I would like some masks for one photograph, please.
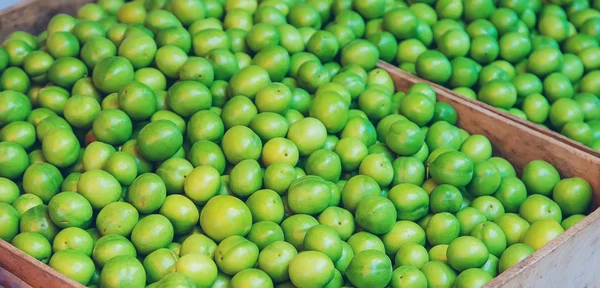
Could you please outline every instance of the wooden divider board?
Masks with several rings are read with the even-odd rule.
[[[6,270],[1,267],[0,268],[0,287],[9,288],[30,288],[31,286],[26,283],[22,280],[17,277],[13,274]]]
[[[390,74],[398,91],[405,91],[414,84],[420,82],[431,84],[437,94],[437,100],[453,105],[458,114],[458,126],[473,134],[480,134],[486,136],[494,146],[494,154],[503,157],[513,164],[519,174],[526,164],[534,160],[544,160],[555,166],[563,177],[580,177],[585,179],[592,185],[594,196],[594,209],[600,205],[600,158],[598,153],[589,149],[582,149],[576,145],[543,130],[547,129],[526,126],[487,107],[483,104],[460,96],[445,88],[407,73],[388,63],[381,62],[377,65]],[[539,250],[530,257],[501,274],[488,284],[488,287],[600,287],[600,225],[600,209],[596,209],[593,213]]]
[[[9,272],[34,288],[65,287],[83,288],[84,286],[59,273],[47,265],[28,255],[21,251],[4,240],[0,239],[0,268]],[[3,277],[0,272],[0,278]],[[0,285],[2,284],[2,280],[0,280]],[[27,286],[18,286],[21,287],[29,287]]]

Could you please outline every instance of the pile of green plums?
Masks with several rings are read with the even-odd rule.
[[[374,18],[366,17],[367,13],[359,11],[365,18],[365,38],[377,45],[383,60],[397,64],[401,69],[447,87],[468,98],[479,100],[521,118],[552,129],[593,149],[600,150],[600,14],[600,1],[578,0],[428,0],[418,1],[414,0],[387,11]],[[386,0],[355,1],[367,2],[384,7],[389,7]]]
[[[592,188],[583,178],[562,178],[556,168],[542,160],[531,161],[518,176],[509,161],[492,155],[493,146],[485,135],[472,135],[456,126],[459,115],[451,105],[437,101],[436,92],[423,82],[397,93],[389,73],[376,67],[378,59],[389,60],[376,40],[375,30],[390,26],[386,21],[406,19],[403,1],[349,0],[322,1],[268,0],[147,0],[143,1],[99,0],[80,8],[75,17],[60,13],[52,18],[45,32],[37,36],[21,31],[9,35],[0,51],[0,238],[77,282],[92,287],[371,287],[479,287],[524,259],[585,217],[591,208]],[[438,6],[451,7],[456,1],[439,1]],[[429,12],[422,2],[410,5]],[[410,29],[408,25],[393,25],[393,29]],[[437,14],[454,10],[441,7]],[[395,36],[413,32],[397,30]],[[399,57],[409,56],[402,48]]]

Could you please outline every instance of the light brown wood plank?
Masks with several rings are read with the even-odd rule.
[[[522,287],[563,287],[576,288],[581,287],[591,288],[600,287],[600,232],[600,208],[595,212],[539,250],[531,256],[503,273],[489,283],[487,287],[503,287],[507,288]]]
[[[8,271],[1,267],[0,268],[0,287],[11,288],[30,288],[31,286],[26,283]]]
[[[0,266],[25,282],[35,288],[56,287],[84,287],[84,286],[70,279],[54,270],[47,265],[28,255],[18,249],[7,242],[0,239]]]

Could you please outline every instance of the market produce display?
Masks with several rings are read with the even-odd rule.
[[[366,24],[365,38],[376,44],[381,52],[381,59],[396,64],[405,71],[449,88],[466,97],[478,100],[522,118],[551,129],[596,150],[600,150],[600,69],[600,1],[578,0],[557,1],[525,0],[439,0],[435,1],[408,1],[407,7],[385,12],[382,18],[369,20]]]
[[[388,72],[375,67],[378,60],[399,61],[402,66],[438,83],[479,82],[488,98],[512,109],[503,92],[519,91],[514,79],[540,79],[538,74],[519,74],[511,81],[505,69],[528,57],[567,57],[555,48],[535,48],[533,53],[498,52],[513,59],[480,68],[476,61],[462,57],[465,50],[494,62],[483,45],[462,46],[475,41],[467,31],[479,31],[483,44],[498,41],[488,33],[514,37],[512,42],[542,43],[512,32],[512,22],[535,21],[535,16],[562,17],[559,11],[594,11],[574,19],[583,33],[574,45],[598,49],[593,19],[597,12],[576,1],[563,6],[528,7],[528,1],[500,1],[498,10],[488,1],[422,1],[408,5],[401,1],[367,0],[302,1],[286,0],[243,1],[197,0],[101,0],[81,7],[75,16],[56,14],[40,36],[15,31],[2,43],[0,57],[0,238],[77,282],[95,287],[480,287],[536,251],[584,218],[591,208],[592,188],[583,178],[561,178],[556,168],[542,160],[531,161],[519,175],[507,160],[492,155],[492,145],[484,135],[472,135],[455,125],[459,116],[451,105],[439,101],[431,86],[420,83],[398,93]],[[593,130],[590,123],[569,121],[574,112],[555,111],[555,107],[597,107],[594,72],[588,72],[573,91],[592,92],[557,100],[545,109],[566,127],[578,125]],[[530,64],[552,84],[562,83],[552,60]],[[464,30],[457,18],[483,24]],[[538,91],[524,98],[551,102]],[[530,27],[517,24],[522,33]],[[468,66],[478,73],[462,71]],[[556,34],[556,29],[539,29]]]

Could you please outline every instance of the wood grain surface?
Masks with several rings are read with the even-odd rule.
[[[0,287],[7,288],[30,288],[31,286],[24,282],[24,281],[17,277],[13,274],[1,267],[0,268]]]
[[[438,100],[452,105],[458,113],[458,126],[473,134],[480,134],[488,137],[494,148],[494,154],[503,157],[513,164],[518,173],[532,160],[544,160],[554,165],[563,177],[580,177],[585,179],[592,185],[594,200],[593,207],[595,211],[579,223],[543,247],[531,256],[495,278],[485,287],[567,287],[571,288],[582,287],[600,287],[600,215],[598,207],[600,197],[600,157],[594,152],[554,136],[555,133],[548,133],[527,127],[511,118],[496,112],[494,108],[482,107],[486,104],[476,102],[458,95],[447,89],[409,74],[387,63],[381,62],[377,65],[389,72],[394,81],[398,91],[405,91],[415,83],[421,82],[430,84],[436,91]]]
[[[529,257],[497,277],[489,283],[487,287],[526,288],[532,287],[591,288],[600,287],[600,234],[600,208],[590,215]]]

